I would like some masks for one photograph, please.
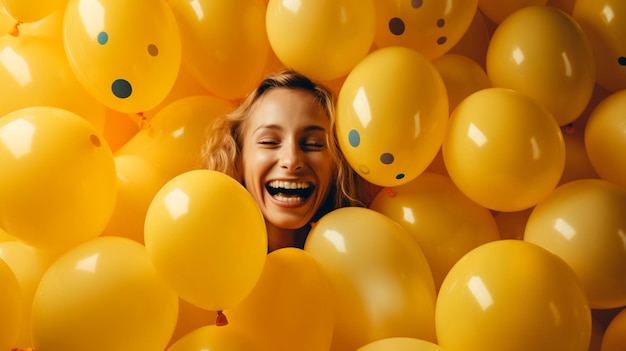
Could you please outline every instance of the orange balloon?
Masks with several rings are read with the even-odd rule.
[[[524,234],[524,240],[541,246],[559,256],[569,264],[579,277],[586,292],[590,306],[596,309],[616,308],[626,305],[626,270],[620,268],[626,266],[626,247],[624,243],[624,229],[626,225],[626,189],[610,182],[598,179],[583,179],[566,183],[555,190],[551,195],[536,206],[529,217]]]
[[[119,155],[114,157],[117,174],[117,196],[113,213],[102,235],[109,235],[125,237],[144,244],[144,224],[147,211],[154,197],[160,189],[169,179],[160,168],[152,162],[135,155]]]
[[[328,350],[331,344],[334,320],[330,286],[326,276],[317,262],[308,252],[295,248],[284,248],[271,252],[267,257],[265,266],[257,284],[247,297],[239,304],[226,311],[230,324],[235,325],[254,341],[260,350],[296,350],[307,351]]]
[[[484,69],[477,63],[473,60],[463,55],[446,54],[432,61],[440,74],[444,82],[446,88],[450,114],[457,107],[459,103],[474,92],[491,87],[491,83]]]
[[[258,350],[258,346],[253,343],[247,336],[235,327],[230,325],[226,326],[207,325],[194,330],[185,335],[167,349],[167,351],[216,351],[220,350],[237,351],[243,351]]]
[[[619,0],[576,0],[572,15],[588,38],[593,51],[596,71],[596,82],[609,91],[615,92],[626,88],[626,42],[623,37],[626,30],[626,2]]]
[[[565,151],[566,158],[563,173],[558,185],[561,185],[571,181],[580,179],[599,178],[599,177],[590,160],[585,146],[584,139],[567,131],[567,128],[563,135],[564,142],[566,153]]]
[[[523,8],[529,6],[542,6],[546,4],[548,0],[509,0],[505,1],[491,0],[479,0],[478,5],[479,9],[492,21],[497,24],[501,23],[506,18],[510,15]]]
[[[269,43],[265,29],[265,17],[266,7],[262,0],[215,1],[211,0],[170,0],[169,4],[179,23],[182,42],[182,56],[183,62],[198,82],[207,90],[219,97],[229,100],[241,99],[261,81],[269,48]]]
[[[623,112],[626,107],[626,90],[622,90],[610,95],[596,106],[591,113],[587,122],[584,132],[584,146],[590,161],[593,168],[601,178],[615,183],[626,188],[626,160],[623,153],[626,147],[626,116]]]
[[[406,230],[390,218],[371,209],[356,207],[345,207],[331,212],[317,222],[308,236],[304,249],[314,257],[330,281],[334,313],[334,331],[331,350],[353,350],[375,340],[402,335],[431,341],[435,341],[434,316],[434,307],[436,295],[433,277],[427,259],[417,243]]]
[[[626,308],[624,308],[611,320],[607,327],[601,342],[601,351],[618,351],[623,349],[626,344]]]
[[[591,45],[581,28],[572,17],[557,9],[545,6],[528,6],[513,13],[498,25],[491,39],[487,54],[486,69],[493,86],[513,89],[530,96],[549,109],[560,126],[576,120],[582,113],[589,102],[594,88],[595,78],[594,57]],[[506,3],[498,0],[498,4]]]
[[[521,93],[512,90],[500,88],[488,88],[474,93],[461,102],[450,117],[447,133],[442,148],[445,164],[451,178],[461,191],[474,201],[484,207],[498,211],[515,212],[534,206],[554,189],[562,175],[565,162],[565,147],[560,128],[550,112],[535,100]]]
[[[474,248],[488,242],[500,239],[498,228],[489,210],[477,204],[465,196],[448,177],[442,175],[430,173],[424,173],[409,183],[380,192],[370,205],[370,208],[387,216],[395,221],[408,231],[418,243],[429,263],[437,290],[450,269],[462,256]]]
[[[105,108],[105,119],[103,131],[103,136],[109,145],[112,151],[115,152],[133,137],[133,136],[137,134],[140,128],[140,118],[135,118],[131,115],[116,111],[109,108]]]
[[[494,219],[498,227],[500,235],[502,239],[513,239],[522,240],[528,219],[534,207],[533,207],[519,211],[511,212],[500,212],[494,215]]]
[[[469,28],[477,9],[478,0],[449,0],[445,2],[437,1],[402,1],[374,0],[376,15],[376,32],[374,41],[378,47],[401,46],[413,49],[421,53],[430,59],[436,58],[444,54],[457,44]]]
[[[436,312],[436,328],[439,345],[446,351],[481,351],[485,350],[536,351],[568,350],[575,351],[587,351],[591,332],[591,313],[585,293],[575,273],[563,260],[537,245],[518,240],[498,240],[481,245],[468,253],[452,268],[443,283],[437,299]]]
[[[482,15],[481,11],[477,10],[472,21],[465,33],[458,42],[446,53],[451,54],[458,54],[466,56],[477,62],[481,67],[485,68],[487,51],[491,34],[490,33],[483,15]]]
[[[19,109],[36,106],[47,106],[60,108],[75,113],[91,123],[99,132],[103,131],[105,115],[104,106],[100,103],[86,90],[82,86],[73,73],[67,59],[61,42],[51,37],[45,36],[21,35],[17,38],[6,35],[0,38],[0,83],[0,95],[2,99],[0,106],[0,116],[4,115]]]
[[[167,177],[171,178],[187,171],[204,168],[200,153],[206,138],[206,130],[215,119],[234,109],[234,104],[219,98],[203,95],[182,98],[173,102],[158,112],[150,121],[150,127],[141,130],[114,154],[119,155],[136,155],[152,162],[162,169]]]

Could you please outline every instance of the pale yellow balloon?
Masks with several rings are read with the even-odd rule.
[[[22,315],[22,305],[23,303],[21,299],[19,282],[9,266],[4,260],[0,259],[0,286],[3,286],[0,290],[0,309],[2,312],[0,315],[0,349],[5,350],[10,350],[15,347],[21,325]]]
[[[445,350],[436,344],[426,341],[420,339],[404,337],[393,337],[375,341],[358,348],[357,351],[386,351],[390,350],[397,351],[443,351]]]
[[[370,209],[357,207],[345,207],[332,211],[317,222],[310,233],[304,247],[318,262],[330,281],[335,319],[331,350],[353,350],[375,340],[401,335],[435,342],[434,311],[436,295],[432,273],[422,250],[408,232],[389,217]]]
[[[9,241],[7,242],[0,242],[0,260],[4,260],[9,266],[15,275],[19,283],[22,306],[22,317],[19,326],[19,331],[15,345],[22,348],[32,347],[31,316],[31,308],[36,289],[42,277],[46,271],[63,252],[38,249],[27,245],[19,241]]]
[[[23,34],[16,38],[11,36],[0,36],[0,51],[3,57],[0,61],[0,95],[2,99],[0,106],[0,116],[10,113],[19,109],[37,106],[47,106],[60,108],[73,112],[91,123],[100,132],[104,129],[105,107],[95,99],[80,83],[72,71],[64,51],[63,44],[60,40],[47,36],[40,36]]]
[[[166,177],[172,178],[186,171],[204,168],[201,153],[202,147],[206,139],[207,129],[216,118],[234,110],[234,104],[222,99],[205,95],[183,97],[168,105],[158,112],[150,121],[150,127],[141,130],[120,148],[116,151],[115,155],[136,155],[154,163],[165,172]]]
[[[432,271],[435,284],[437,290],[450,269],[461,257],[471,250],[485,243],[500,239],[498,228],[494,219],[489,210],[475,203],[462,193],[447,176],[431,173],[424,173],[409,183],[380,192],[370,205],[370,208],[387,216],[395,221],[410,233],[419,245],[428,261],[430,267]]]
[[[226,311],[230,323],[242,330],[263,350],[296,350],[307,351],[328,350],[331,344],[334,318],[331,300],[331,292],[328,280],[318,263],[308,252],[295,248],[284,248],[270,252],[267,258],[262,275],[252,291],[241,303]]]
[[[155,195],[146,213],[144,239],[150,258],[158,273],[181,297],[197,306],[210,310],[219,311],[232,307],[239,303],[249,294],[261,275],[267,255],[267,233],[263,216],[252,196],[242,185],[226,174],[205,169],[185,172],[169,180]]]
[[[68,0],[48,0],[44,1],[30,0],[2,0],[2,3],[9,14],[14,18],[22,22],[34,22],[42,19],[54,12],[63,8],[66,4]]]
[[[116,177],[114,160],[111,150],[96,129],[81,117],[69,111],[52,107],[38,106],[18,110],[0,118],[0,167],[3,173],[0,182],[0,225],[12,235],[30,245],[40,247],[70,247],[98,236],[105,227],[113,211],[116,197]]]
[[[96,351],[134,351],[138,350],[161,351],[165,348],[175,326],[178,309],[178,297],[157,274],[147,255],[145,247],[127,238],[115,237],[100,237],[75,247],[58,258],[44,274],[34,296],[32,307],[32,325],[33,345],[35,350]]]
[[[160,188],[170,179],[154,163],[139,156],[131,155],[119,155],[114,157],[117,174],[117,196],[113,213],[102,235],[109,235],[126,237],[142,244],[144,243],[144,226],[146,214],[152,200]]]
[[[626,189],[610,182],[598,179],[583,179],[573,181],[560,186],[548,197],[536,206],[529,217],[524,234],[524,240],[545,248],[563,259],[573,268],[583,285],[591,307],[597,309],[617,308],[626,305],[626,271],[620,267],[626,267],[626,247],[624,243],[624,229],[626,225]]]

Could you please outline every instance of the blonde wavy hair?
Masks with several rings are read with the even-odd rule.
[[[266,93],[272,89],[278,88],[297,89],[308,91],[314,96],[316,101],[329,118],[331,133],[328,134],[327,143],[337,170],[334,186],[329,196],[333,196],[335,208],[344,206],[363,205],[357,196],[359,178],[347,162],[340,149],[335,130],[336,119],[335,112],[335,101],[332,91],[324,86],[314,82],[305,76],[293,70],[287,70],[269,75],[260,83],[256,89],[249,93],[238,107],[233,111],[217,119],[208,130],[207,140],[202,151],[202,155],[206,168],[224,173],[242,183],[241,159],[243,126],[256,102]]]

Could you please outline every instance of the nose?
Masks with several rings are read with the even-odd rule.
[[[281,148],[280,157],[279,163],[281,168],[291,171],[297,171],[302,169],[304,163],[302,151],[299,146],[296,142],[285,142]]]

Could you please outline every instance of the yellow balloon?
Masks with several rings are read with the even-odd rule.
[[[0,309],[2,312],[0,315],[0,349],[5,350],[12,350],[16,345],[21,326],[22,312],[22,303],[19,282],[11,269],[3,259],[0,259],[0,286],[3,286],[0,290]]]
[[[563,134],[566,156],[564,170],[558,185],[561,185],[571,181],[580,179],[599,178],[589,158],[583,138],[570,133],[566,130]],[[584,134],[584,130],[580,132]],[[607,138],[610,134],[606,134]]]
[[[624,308],[611,320],[607,327],[601,342],[601,351],[618,351],[623,349],[626,344],[626,308]]]
[[[145,243],[150,257],[158,272],[181,297],[197,306],[210,310],[219,311],[230,308],[239,303],[249,294],[261,275],[267,254],[267,236],[264,219],[254,200],[243,186],[225,174],[204,169],[185,172],[168,181],[154,197],[147,211],[145,222]]]
[[[233,110],[235,105],[225,100],[210,96],[200,95],[181,98],[171,103],[158,112],[150,121],[150,128],[141,130],[120,148],[116,151],[115,155],[136,155],[154,163],[163,170],[165,175],[170,178],[187,171],[203,168],[203,163],[200,152],[206,139],[206,130],[215,119]]]
[[[44,1],[28,0],[2,0],[2,3],[7,12],[14,18],[19,21],[27,23],[40,20],[49,15],[57,10],[62,9],[67,4],[67,0],[48,0]]]
[[[98,236],[106,226],[114,209],[116,194],[116,174],[113,156],[107,144],[93,126],[77,115],[68,111],[51,107],[32,107],[16,111],[0,118],[0,168],[3,172],[0,181],[0,226],[12,235],[30,245],[40,247],[69,247]]]
[[[52,251],[39,249],[31,247],[19,241],[8,241],[6,242],[0,242],[0,260],[4,260],[9,266],[15,275],[19,283],[20,299],[22,302],[21,321],[16,341],[14,345],[23,348],[32,347],[31,318],[31,308],[36,289],[42,277],[46,271],[52,264],[64,251]]]
[[[391,350],[396,351],[444,351],[444,349],[433,343],[419,339],[404,337],[393,337],[391,338],[381,339],[365,345],[357,349],[356,351],[387,351]]]
[[[137,113],[152,109],[165,98],[175,82],[181,61],[181,41],[176,20],[166,0],[141,0],[127,1],[105,0],[69,0],[64,17],[63,30],[63,40],[71,68],[85,88],[101,103],[115,110],[128,113]]]
[[[473,60],[463,55],[450,54],[446,54],[434,60],[433,63],[443,79],[446,89],[448,98],[449,110],[451,113],[457,107],[459,103],[474,92],[491,87],[491,83],[484,69],[477,63]]]
[[[338,96],[337,109],[337,132],[339,144],[349,163],[359,175],[371,183],[381,186],[397,186],[409,182],[423,172],[435,157],[444,137],[448,115],[448,103],[446,90],[443,80],[434,65],[423,55],[412,49],[401,47],[388,47],[374,51],[358,64],[347,77]]]
[[[488,48],[486,62],[486,71],[494,87],[501,87],[513,89],[528,95],[547,107],[552,113],[560,125],[566,125],[580,116],[589,102],[594,88],[595,74],[593,52],[589,41],[580,27],[572,17],[557,9],[545,6],[530,6],[519,10],[502,21],[493,34]]]
[[[192,331],[181,338],[166,350],[169,351],[217,351],[221,350],[236,351],[243,351],[258,350],[258,346],[251,341],[243,333],[232,326],[222,326],[208,325]]]
[[[500,239],[497,225],[489,210],[477,204],[465,196],[453,183],[447,176],[431,173],[423,173],[414,180],[404,185],[379,192],[370,205],[370,208],[387,216],[395,221],[410,233],[419,245],[427,259],[433,275],[435,286],[437,291],[450,269],[464,254],[476,247],[488,242]]]
[[[374,40],[375,26],[375,12],[373,0],[307,0],[293,1],[269,0],[266,15],[266,29],[270,45],[277,57],[286,65],[314,79],[327,81],[342,77],[350,72],[367,54]]]
[[[152,200],[161,187],[166,184],[169,179],[154,163],[134,155],[119,155],[114,158],[117,174],[117,194],[115,206],[111,217],[102,235],[109,235],[125,237],[144,244],[144,225],[146,214]]]
[[[626,306],[626,271],[620,267],[626,267],[626,247],[623,242],[626,225],[626,189],[609,182],[597,179],[584,179],[570,182],[559,187],[550,196],[535,207],[528,220],[524,235],[524,240],[543,247],[564,259],[578,275],[588,296],[590,307],[598,309],[605,309]]]
[[[531,98],[518,92],[502,88],[488,88],[474,93],[461,102],[451,116],[442,149],[445,164],[451,178],[461,191],[474,201],[484,207],[498,211],[511,212],[518,211],[534,206],[551,192],[556,186],[563,172],[565,161],[565,147],[560,128],[548,110]]]
[[[65,5],[50,14],[35,22],[29,23],[25,23],[19,26],[20,35],[25,35],[47,36],[52,38],[59,42],[62,42],[62,30],[64,13],[66,0],[63,0]]]
[[[334,331],[331,350],[354,350],[363,345],[379,339],[400,336],[412,337],[435,342],[434,313],[436,294],[432,273],[425,256],[418,244],[405,229],[388,217],[370,209],[358,207],[348,207],[335,210],[320,219],[311,230],[304,247],[317,261],[330,282],[334,313]]]
[[[573,12],[574,7],[576,2],[576,0],[547,0],[546,6],[551,6],[557,8],[566,13],[571,15]]]
[[[576,0],[574,6],[572,15],[589,39],[594,55],[596,74],[596,82],[609,91],[615,92],[626,88],[626,43],[623,39],[623,35],[626,31],[626,2],[619,0]]]
[[[284,248],[271,252],[268,256],[262,275],[252,291],[241,303],[226,312],[230,323],[238,327],[258,345],[258,350],[299,350],[306,351],[329,350],[332,338],[334,321],[330,287],[328,280],[316,261],[308,252],[295,248]]]
[[[457,44],[466,32],[472,22],[478,6],[478,0],[450,0],[445,2],[416,0],[409,1],[374,0],[376,15],[376,29],[374,41],[378,47],[401,46],[413,49],[423,54],[431,60],[444,54]]]
[[[184,63],[204,88],[219,97],[229,100],[235,100],[243,97],[262,80],[269,48],[269,43],[265,29],[265,17],[266,7],[262,0],[217,1],[213,0],[170,0],[169,3],[179,23],[182,42],[182,58]]]
[[[562,260],[539,246],[520,240],[500,240],[485,244],[467,253],[450,271],[443,283],[437,299],[436,310],[436,328],[439,345],[447,351],[507,350],[512,351],[549,351],[558,350],[587,351],[591,332],[591,314],[584,290],[572,269]]]
[[[210,325],[214,325],[217,319],[217,312],[204,309],[194,305],[179,297],[179,307],[178,316],[175,329],[167,347],[173,346],[172,345],[188,334],[199,328]]]
[[[486,64],[486,55],[491,35],[488,28],[482,12],[477,10],[475,13],[474,17],[463,37],[446,53],[451,54],[457,54],[466,56],[472,59],[484,68]]]
[[[6,35],[10,32],[11,32],[16,23],[16,20],[9,14],[4,6],[0,0],[0,37]]]
[[[615,183],[626,188],[626,159],[624,158],[623,151],[626,147],[626,116],[623,112],[626,107],[626,90],[622,90],[612,94],[597,105],[592,111],[584,130],[584,146],[590,161],[593,168],[601,178]]]
[[[491,0],[478,0],[478,7],[484,15],[496,24],[499,24],[506,18],[517,11],[529,6],[542,6],[547,4],[548,0],[509,0],[505,1]]]
[[[145,247],[127,238],[113,237],[100,237],[74,247],[57,259],[43,276],[34,296],[32,308],[32,333],[35,350],[97,351],[114,350],[124,351],[149,350],[160,351],[165,348],[175,326],[178,307],[178,297],[158,276],[147,255]]]
[[[48,36],[37,36],[24,34],[16,38],[11,36],[0,36],[0,78],[0,95],[2,99],[0,106],[0,117],[11,112],[24,108],[36,106],[47,106],[61,108],[75,113],[91,123],[99,131],[103,131],[105,115],[104,106],[100,103],[82,86],[73,73],[64,52],[63,45],[57,40]]]

